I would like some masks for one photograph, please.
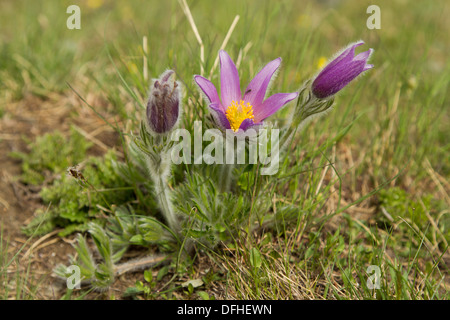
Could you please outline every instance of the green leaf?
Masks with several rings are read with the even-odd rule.
[[[257,248],[252,248],[251,252],[250,253],[250,264],[255,268],[260,268],[262,264],[261,254],[260,253]]]
[[[142,235],[138,234],[139,235],[135,235],[131,237],[129,241],[132,243],[136,243],[139,244],[143,242],[143,238]]]
[[[168,266],[165,266],[161,268],[158,272],[156,280],[159,281],[161,281],[164,276],[168,274],[169,268]]]
[[[189,295],[190,293],[191,295],[194,291],[194,285],[193,287],[192,283],[189,283],[187,288],[188,288]]]
[[[128,288],[127,288],[123,295],[124,297],[128,297],[130,296],[132,297],[143,292],[143,290],[141,290],[135,287],[130,287]]]
[[[142,281],[137,281],[135,285],[136,289],[141,292],[144,291],[144,285]]]
[[[202,300],[210,300],[210,298],[207,292],[203,291],[198,291],[197,293]]]
[[[188,289],[190,285],[194,288],[195,288],[199,287],[203,285],[203,283],[202,279],[192,279],[194,280],[189,280],[183,283],[182,282],[182,287],[188,287]]]
[[[146,282],[151,283],[153,279],[153,276],[151,270],[145,270],[144,273],[144,278]]]

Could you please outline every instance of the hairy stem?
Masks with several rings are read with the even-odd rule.
[[[123,274],[129,272],[146,269],[153,266],[158,263],[161,263],[165,261],[168,262],[169,260],[167,255],[150,255],[142,258],[131,260],[121,264],[115,266],[114,271],[114,275],[118,276]]]
[[[179,224],[173,209],[172,203],[170,199],[170,191],[168,186],[167,179],[163,175],[159,175],[154,178],[155,182],[155,189],[161,209],[170,228],[176,233],[180,232]]]
[[[158,200],[158,203],[168,225],[172,229],[174,233],[179,234],[180,230],[180,225],[173,208],[170,192],[168,184],[168,179],[170,171],[170,162],[167,157],[163,153],[156,160],[151,157],[147,158],[148,165],[151,177],[154,183],[155,192]]]
[[[313,98],[309,99],[306,101],[301,101],[300,96],[294,111],[294,115],[287,129],[283,134],[280,140],[282,143],[278,142],[279,145],[278,152],[280,155],[284,153],[287,148],[290,144],[292,139],[297,131],[301,131],[311,118],[311,115],[306,112],[315,103],[317,103],[317,99]]]
[[[220,175],[220,179],[222,179],[218,182],[220,183],[220,188],[222,192],[227,192],[230,190],[232,178],[232,173],[234,166],[233,164],[222,164]]]

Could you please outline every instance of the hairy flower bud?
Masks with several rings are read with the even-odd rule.
[[[149,100],[148,100],[146,112],[148,125],[151,131],[158,134],[162,134],[170,132],[176,124],[180,116],[181,98],[180,87],[177,81],[175,81],[175,72],[172,70],[168,70],[161,75],[159,79],[155,80],[151,88]]]
[[[352,44],[347,47],[332,61],[321,71],[312,83],[312,91],[315,96],[320,99],[324,99],[333,95],[342,89],[349,83],[357,77],[363,72],[374,67],[372,65],[366,63],[374,49],[370,49],[355,56],[355,48],[363,44],[363,40],[359,42]]]

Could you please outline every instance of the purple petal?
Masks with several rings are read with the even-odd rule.
[[[268,86],[273,75],[280,65],[281,63],[281,58],[277,58],[266,65],[251,81],[246,89],[244,97],[244,101],[248,102],[253,106],[261,104],[264,99]]]
[[[355,48],[364,44],[364,41],[360,41],[355,43],[351,44],[345,48],[342,52],[338,54],[336,58],[334,59],[329,63],[327,65],[320,73],[322,73],[326,72],[331,69],[336,65],[339,63],[343,63],[345,61],[351,61],[354,57]]]
[[[337,65],[326,73],[320,76],[313,81],[312,87],[313,93],[319,98],[325,98],[335,94],[343,88],[350,82],[363,72],[366,64],[365,61],[352,61],[348,63],[344,63]]]
[[[244,119],[240,125],[239,129],[243,129],[241,130],[245,131],[251,127],[253,127],[255,124],[253,120],[251,119],[245,119],[245,121]]]
[[[373,51],[373,49],[372,48],[367,51],[360,53],[352,59],[354,60],[352,61],[362,60],[367,61],[369,58]]]
[[[227,129],[231,129],[230,124],[225,114],[222,110],[222,107],[217,103],[213,103],[209,105],[211,112],[212,115],[216,124],[220,129],[224,131]]]
[[[204,93],[208,99],[210,103],[220,103],[219,97],[216,89],[213,83],[207,79],[201,76],[197,75],[193,77],[195,78],[194,79],[197,84]]]
[[[160,78],[162,82],[167,82],[170,78],[175,72],[172,70],[168,70],[162,74]]]
[[[298,97],[298,92],[293,93],[278,93],[271,96],[262,103],[264,104],[254,107],[254,122],[259,123],[276,112],[282,107],[294,99]]]
[[[264,124],[262,123],[254,123],[252,119],[245,119],[241,124],[238,131],[233,133],[238,137],[238,139],[246,137],[251,137],[251,135],[248,135],[248,130],[252,129],[255,130],[255,133],[259,133],[258,132],[262,126],[263,128]],[[257,136],[252,136],[255,137]]]
[[[239,77],[237,69],[234,63],[229,56],[224,50],[219,51],[221,74],[220,73],[221,80],[221,99],[224,107],[227,108],[231,103],[233,101],[239,102],[241,99],[241,94],[239,81]]]

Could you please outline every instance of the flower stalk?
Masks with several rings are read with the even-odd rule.
[[[174,210],[172,203],[170,189],[168,182],[170,176],[172,163],[170,157],[170,148],[172,147],[172,143],[168,136],[152,136],[147,130],[145,123],[143,121],[141,124],[140,136],[134,138],[134,142],[145,157],[147,167],[151,178],[154,183],[154,191],[162,213],[169,227],[177,234],[180,232],[180,223]]]
[[[297,131],[304,127],[306,123],[314,118],[322,115],[331,110],[334,100],[334,96],[341,90],[364,72],[374,67],[373,65],[367,63],[373,51],[373,49],[355,55],[355,49],[359,46],[363,45],[364,41],[359,41],[349,45],[338,53],[336,57],[331,61],[312,79],[307,81],[299,91],[298,99],[290,123],[284,132],[281,141],[284,141],[280,147],[280,152],[286,148]]]
[[[168,70],[161,75],[159,79],[154,80],[149,96],[146,113],[146,122],[142,121],[141,125],[139,138],[135,137],[134,142],[144,155],[150,176],[154,183],[155,194],[162,213],[169,227],[176,234],[181,233],[181,224],[176,214],[172,203],[170,190],[168,182],[172,164],[170,156],[170,151],[173,143],[170,138],[170,134],[180,119],[181,105],[181,99],[180,84],[174,78],[175,74],[173,70]]]
[[[155,185],[155,192],[158,199],[158,202],[170,228],[177,234],[178,234],[180,230],[180,226],[177,218],[175,214],[171,200],[168,182],[168,172],[160,171],[160,173],[156,173],[154,180]],[[155,165],[149,162],[149,168]],[[161,165],[166,166],[168,164],[160,162]]]
[[[230,190],[231,186],[233,169],[234,169],[234,165],[232,164],[222,164],[220,172],[221,179],[221,183],[220,187],[222,192],[227,192]]]

